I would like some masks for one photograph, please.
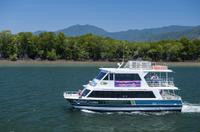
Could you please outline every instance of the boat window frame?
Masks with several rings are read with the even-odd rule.
[[[115,74],[115,82],[116,81],[141,81],[142,80],[139,74],[137,73],[119,73]],[[119,78],[117,76],[119,75],[133,75],[134,76],[133,79],[123,80],[125,79],[116,79],[117,78]],[[122,77],[121,76],[121,78],[122,78]]]
[[[108,74],[108,72],[104,71],[101,70],[95,78],[95,79],[99,80],[103,80]],[[102,76],[100,77],[102,78],[96,78],[102,73],[106,73]]]
[[[137,99],[137,98],[141,98],[145,99],[146,98],[151,99],[155,99],[156,97],[153,91],[97,91],[93,90],[88,96],[88,97],[95,98],[133,98]],[[144,96],[144,94],[145,92],[149,94],[151,94],[151,96],[147,95]],[[138,94],[143,94],[143,96],[139,97],[138,96]],[[97,93],[99,94],[97,97]],[[106,92],[107,94],[107,95],[105,94]],[[114,92],[115,94],[115,95],[113,94]],[[135,95],[133,94],[134,92],[135,94]],[[96,95],[95,93],[96,91]],[[95,95],[92,95],[93,94]],[[102,96],[99,96],[100,95]]]
[[[114,73],[109,73],[108,76],[109,74],[109,79],[110,81],[114,81]],[[112,78],[111,80],[111,76],[112,74]]]
[[[92,91],[88,89],[84,89],[82,93],[81,94],[82,97],[87,97],[87,95]],[[86,94],[83,93],[86,91]],[[87,93],[87,91],[88,91],[88,92]]]
[[[99,73],[95,78],[95,79],[105,81],[114,81],[115,79],[115,73],[114,73],[107,71],[102,71],[104,70],[100,71]],[[105,74],[101,79],[97,79],[97,77],[98,77],[100,73],[105,73]],[[111,76],[112,74],[112,78]]]

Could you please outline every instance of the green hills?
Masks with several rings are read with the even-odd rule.
[[[132,29],[125,31],[113,32],[109,32],[101,28],[91,25],[85,24],[87,25],[74,25],[67,28],[55,31],[53,31],[57,33],[62,32],[66,35],[71,36],[79,36],[87,34],[93,34],[105,37],[108,37],[119,40],[136,41],[156,41],[174,39],[179,39],[182,37],[186,37],[190,39],[200,39],[200,26],[182,26],[174,25],[156,28],[142,29],[141,30],[135,29],[134,30]],[[45,31],[38,31],[34,33],[37,34],[38,34]]]

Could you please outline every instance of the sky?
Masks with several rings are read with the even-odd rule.
[[[54,31],[78,24],[85,25],[83,24],[88,24],[97,26],[111,32],[126,30],[131,29],[139,29],[159,27],[173,25],[193,26],[200,25],[200,0],[0,0],[0,31],[5,30],[10,30],[14,33],[29,31],[33,32],[40,30],[50,31]]]

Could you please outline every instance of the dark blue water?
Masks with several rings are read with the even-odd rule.
[[[47,66],[25,66],[27,67],[19,66],[14,66],[12,67],[0,67],[0,131],[3,132],[49,132],[53,131],[58,132],[121,132],[139,132],[148,131],[153,132],[157,131],[176,132],[196,132],[200,131],[200,67],[171,67],[175,72],[175,84],[181,89],[180,93],[183,99],[187,104],[184,105],[184,109],[182,113],[106,113],[96,113],[84,110],[82,111],[71,109],[70,105],[63,99],[63,92],[67,90],[77,90],[82,88],[82,84],[86,84],[90,80],[97,74],[98,70],[96,66],[55,66],[51,67]]]

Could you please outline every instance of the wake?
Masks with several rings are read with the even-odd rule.
[[[97,112],[85,109],[80,110],[85,113],[91,113],[92,114],[97,113]]]
[[[184,103],[182,109],[182,113],[200,113],[200,104],[196,104]]]
[[[112,114],[117,114],[115,113],[120,114],[127,114],[142,115],[146,115],[144,116],[153,115],[164,115],[172,113],[175,113],[173,112],[166,111],[162,112],[137,112],[139,111],[135,112],[98,112],[90,110],[82,109],[81,111],[85,113],[96,114],[109,114],[107,115]],[[200,104],[199,104],[183,103],[182,109],[181,113],[200,113]]]
[[[81,112],[91,114],[103,114],[110,115],[114,114],[125,115],[141,115],[145,116],[154,115],[164,115],[169,113],[171,113],[166,111],[164,112],[142,112],[138,111],[132,112],[98,112],[90,110],[82,109]]]

